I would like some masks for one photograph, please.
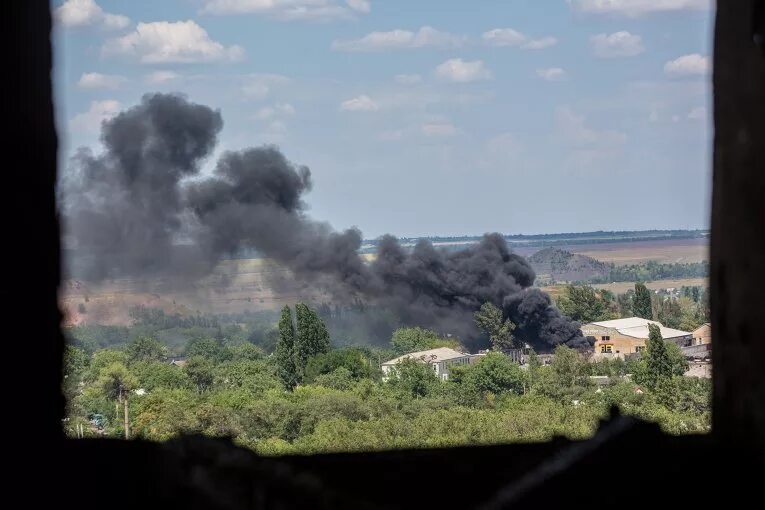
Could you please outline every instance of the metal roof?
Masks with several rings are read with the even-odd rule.
[[[617,330],[622,335],[645,339],[649,338],[648,324],[658,325],[663,339],[668,339],[692,335],[692,333],[667,327],[658,322],[638,317],[625,318],[606,321],[593,322],[592,324],[597,326],[609,328]]]
[[[473,355],[465,353],[462,353],[453,349],[445,347],[410,353],[398,357],[385,362],[381,365],[393,365],[405,359],[410,358],[416,359],[428,363],[436,363],[449,360]]]

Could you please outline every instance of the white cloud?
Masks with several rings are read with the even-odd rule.
[[[347,111],[362,111],[367,112],[376,111],[379,109],[379,105],[367,95],[360,95],[360,96],[344,101],[340,104],[340,110]]]
[[[400,84],[405,85],[411,85],[418,84],[422,82],[422,77],[418,74],[399,74],[394,77],[395,81]]]
[[[348,7],[357,12],[363,13],[365,14],[371,12],[371,2],[368,0],[345,0]]]
[[[205,14],[222,15],[230,15],[251,14],[267,16],[283,21],[313,21],[322,22],[338,20],[353,19],[356,14],[368,14],[371,10],[371,4],[369,0],[345,0],[345,6],[340,0],[206,0],[201,12]]]
[[[429,122],[431,123],[426,123],[421,126],[421,130],[424,135],[430,137],[448,137],[456,135],[458,131],[456,127],[451,122]]]
[[[556,45],[558,41],[555,37],[548,36],[538,39],[533,39],[521,45],[521,49],[538,50],[545,49]]]
[[[103,121],[113,117],[119,112],[121,106],[119,102],[115,100],[104,100],[100,101],[95,101],[91,102],[89,111],[78,114],[70,120],[70,128],[75,131],[84,132],[98,132]]]
[[[423,26],[416,32],[400,29],[384,32],[372,32],[359,39],[343,41],[337,40],[332,43],[332,49],[337,51],[358,52],[373,52],[430,47],[435,48],[454,48],[462,46],[465,40],[464,36],[459,36],[446,32],[439,31],[429,26]]]
[[[290,79],[285,76],[276,74],[253,74],[247,77],[247,82],[241,88],[242,93],[249,99],[258,100],[262,100],[268,96],[278,87],[283,86],[290,82]]]
[[[561,81],[565,79],[567,75],[563,69],[555,67],[556,68],[551,68],[537,69],[536,74],[541,78],[547,81]]]
[[[483,41],[487,44],[500,47],[505,46],[519,46],[526,41],[526,36],[520,32],[510,28],[501,29],[497,28],[483,33],[482,36]]]
[[[556,110],[556,128],[566,141],[575,147],[583,148],[592,147],[600,147],[606,149],[617,147],[623,145],[626,141],[626,135],[621,132],[613,130],[596,130],[587,126],[585,116],[576,114],[570,107],[561,107]]]
[[[630,57],[643,53],[645,49],[643,45],[641,36],[632,34],[626,31],[620,31],[612,34],[607,34],[603,33],[591,37],[590,41],[595,56],[602,58],[607,58]]]
[[[268,120],[280,117],[292,117],[295,113],[295,109],[290,103],[278,103],[271,106],[263,107],[255,114],[255,118],[259,120]]]
[[[64,3],[54,10],[54,16],[57,22],[66,27],[78,27],[93,26],[97,25],[104,29],[111,30],[117,30],[126,28],[130,23],[130,19],[126,16],[107,13],[93,0],[68,0]]]
[[[634,17],[654,13],[691,10],[704,10],[712,8],[713,0],[568,0],[569,4],[577,11],[587,13],[620,15]]]
[[[159,70],[145,75],[144,79],[147,83],[152,84],[159,84],[168,82],[176,80],[182,77],[177,73],[172,71],[166,70]]]
[[[240,46],[234,45],[227,47],[209,37],[208,33],[194,21],[139,23],[134,31],[127,35],[107,41],[101,50],[104,56],[120,55],[138,58],[140,62],[148,64],[163,63],[184,63],[226,61],[236,61],[243,58],[244,51]]]
[[[106,75],[95,72],[90,73],[83,73],[78,82],[78,87],[85,89],[115,89],[119,88],[121,84],[127,81],[125,77],[117,75]]]
[[[471,61],[464,61],[459,58],[455,58],[446,61],[436,67],[436,75],[440,78],[449,81],[463,83],[490,79],[492,76],[491,72],[484,64],[483,60]]]
[[[483,33],[482,38],[485,44],[497,47],[519,47],[523,49],[537,50],[547,48],[553,46],[557,43],[557,38],[549,36],[538,39],[530,39],[522,33],[512,28],[496,28]]]
[[[697,53],[680,56],[674,60],[666,62],[664,66],[664,70],[665,74],[672,76],[705,75],[711,71],[711,59],[707,56],[703,56]]]
[[[701,106],[695,107],[687,114],[687,119],[696,121],[697,120],[704,120],[708,118],[707,110],[706,107]]]

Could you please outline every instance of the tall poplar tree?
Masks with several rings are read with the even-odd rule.
[[[276,347],[275,353],[279,377],[286,388],[291,390],[295,387],[298,381],[298,374],[296,362],[295,341],[295,328],[293,324],[291,311],[289,306],[285,305],[282,310],[280,319],[278,324],[279,338]]]
[[[301,377],[310,358],[318,354],[325,353],[330,350],[330,340],[328,331],[325,324],[315,311],[311,310],[307,305],[300,303],[295,306],[296,320],[295,360],[298,375]]]
[[[633,312],[635,316],[651,320],[652,318],[651,296],[650,292],[643,283],[635,283],[635,295],[633,301]]]

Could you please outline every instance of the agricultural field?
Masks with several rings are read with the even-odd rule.
[[[593,245],[587,245],[571,246],[565,249],[574,253],[591,257],[603,262],[609,262],[619,265],[639,264],[651,261],[662,263],[691,263],[709,260],[709,242],[707,238],[697,238],[693,239],[682,239],[647,241],[641,241],[622,243],[608,243]]]

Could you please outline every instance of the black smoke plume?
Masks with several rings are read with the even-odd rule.
[[[317,284],[339,301],[361,300],[393,311],[405,324],[425,326],[456,335],[475,349],[480,336],[471,317],[484,301],[496,304],[517,326],[517,337],[542,351],[562,343],[574,346],[587,345],[577,324],[561,315],[544,292],[531,288],[536,275],[524,258],[511,252],[500,234],[487,234],[480,243],[460,251],[442,252],[423,240],[408,252],[391,235],[381,238],[376,259],[367,265],[358,254],[362,239],[361,232],[354,228],[339,232],[307,216],[303,195],[311,190],[311,173],[307,167],[293,165],[276,147],[256,147],[222,154],[210,178],[197,179],[200,164],[212,151],[222,124],[220,114],[205,106],[191,103],[179,95],[145,95],[140,104],[102,124],[103,153],[97,156],[82,148],[73,159],[73,173],[62,185],[66,234],[77,251],[87,253],[87,276],[91,279],[156,276],[189,280],[204,276],[219,260],[244,248],[253,248],[290,269],[297,279]]]

